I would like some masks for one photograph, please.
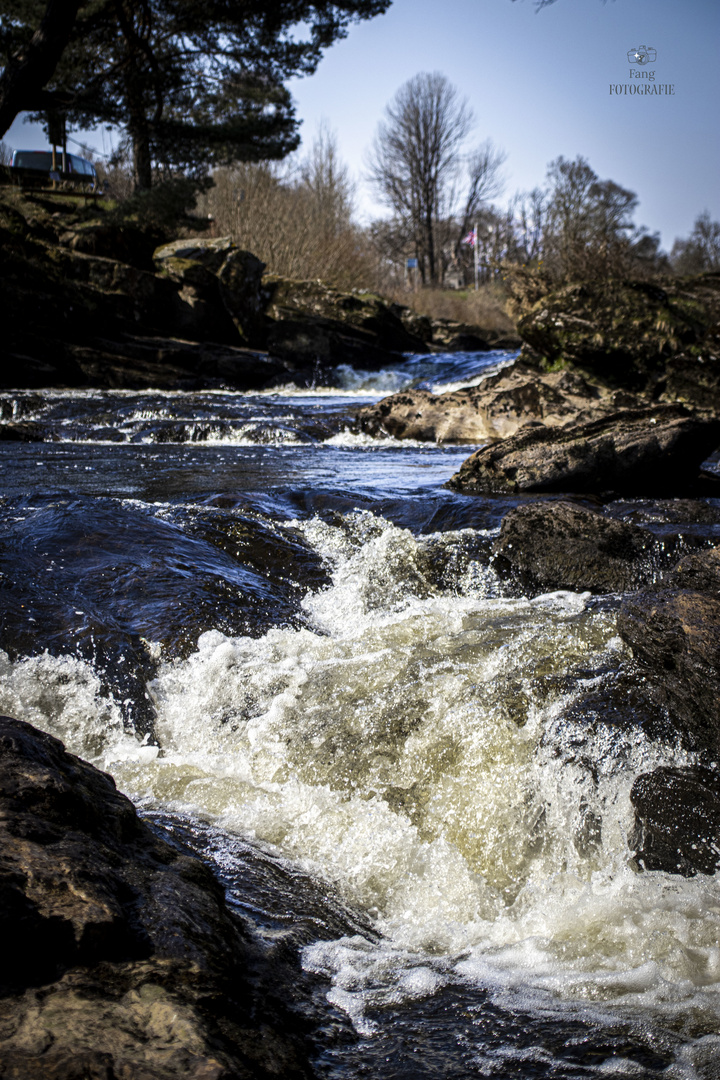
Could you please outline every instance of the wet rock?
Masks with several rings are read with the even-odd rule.
[[[641,525],[653,526],[657,529],[665,525],[671,527],[678,525],[683,526],[683,531],[694,528],[711,536],[716,530],[707,526],[720,526],[720,506],[701,499],[674,498],[663,500],[639,499],[635,500],[626,499],[608,504],[604,508],[609,515]]]
[[[30,421],[25,422],[9,423],[4,423],[0,424],[0,441],[38,442],[44,440],[45,436],[45,432],[41,424]]]
[[[676,727],[687,744],[715,758],[720,752],[720,598],[713,594],[696,591],[661,589],[655,592],[645,592],[626,598],[618,616],[618,632],[628,645],[660,704],[667,708]]]
[[[642,528],[608,518],[602,513],[568,501],[547,501],[518,506],[504,517],[495,550],[532,590],[569,589],[603,594],[635,589],[651,580],[653,575],[652,556],[654,544],[652,535]]]
[[[707,593],[720,597],[720,547],[716,547],[689,555],[682,559],[663,579],[663,587]]]
[[[75,346],[73,356],[86,384],[102,388],[143,389],[148,388],[193,390],[226,386],[239,390],[262,389],[276,380],[288,377],[288,366],[276,359],[272,359],[265,353],[243,347],[215,342],[198,343],[175,338],[148,334],[139,335],[120,334],[114,339],[97,338],[91,345]]]
[[[601,392],[576,373],[562,372],[544,375],[522,363],[516,363],[481,381],[478,386],[440,394],[422,390],[403,391],[359,410],[354,421],[357,429],[373,435],[381,434],[424,441],[459,443],[485,442],[509,437],[525,427],[540,424],[555,427],[579,417],[593,415],[601,406]],[[603,404],[610,405],[607,393]]]
[[[713,874],[720,865],[720,776],[717,771],[698,767],[663,767],[638,776],[633,785],[630,796],[637,822],[629,841],[638,862],[645,869],[692,876],[698,873]]]
[[[561,428],[540,427],[519,433],[501,443],[481,449],[467,459],[449,482],[450,487],[467,493],[550,492],[599,493],[613,492],[640,495],[687,493],[696,484],[701,464],[720,442],[720,421],[712,417],[695,415],[680,405],[661,405],[620,411],[585,422],[569,424]]]
[[[138,818],[130,801],[118,793],[111,778],[66,752],[59,741],[18,720],[0,718],[0,924],[3,940],[2,988],[3,1008],[0,1023],[0,1076],[31,1080],[128,1077],[149,1080],[309,1077],[302,1022],[282,1005],[281,997],[289,998],[293,970],[287,962],[260,951],[226,906],[221,887],[202,863],[156,837]]]

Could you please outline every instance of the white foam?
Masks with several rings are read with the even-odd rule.
[[[304,599],[308,628],[276,628],[259,638],[229,637],[216,630],[205,632],[189,658],[161,665],[153,686],[160,754],[130,752],[115,705],[99,697],[99,684],[86,664],[43,657],[3,666],[3,707],[70,739],[72,748],[114,772],[121,788],[157,806],[182,807],[271,848],[332,885],[374,917],[381,940],[347,939],[306,948],[303,963],[330,979],[332,1000],[365,1032],[368,1008],[432,993],[449,978],[488,988],[500,1004],[520,994],[595,1008],[649,1009],[674,1019],[693,1009],[711,1025],[720,1022],[720,879],[637,872],[631,861],[627,838],[634,820],[629,794],[635,776],[660,764],[690,761],[681,750],[654,743],[641,729],[574,723],[565,737],[562,716],[587,686],[596,688],[621,654],[613,613],[590,604],[586,595],[558,591],[532,600],[497,597],[489,578],[442,578],[462,533],[419,538],[368,513],[356,513],[333,525],[317,520],[298,524],[332,571],[332,585]]]

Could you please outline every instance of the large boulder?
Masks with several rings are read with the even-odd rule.
[[[301,1022],[279,1002],[297,973],[278,959],[269,964],[227,907],[221,887],[202,863],[159,839],[137,816],[131,802],[117,792],[111,778],[64,751],[61,742],[19,721],[0,717],[0,926],[2,934],[0,1053],[0,1075],[25,1080],[77,1080],[81,1077],[124,1077],[142,1080],[310,1078]]]
[[[602,594],[635,589],[653,579],[654,538],[648,531],[632,524],[615,520],[595,510],[566,500],[524,504],[513,509],[504,517],[495,549],[497,555],[507,562],[530,590],[568,589]]]
[[[485,378],[479,385],[441,394],[417,389],[399,392],[358,410],[354,419],[356,429],[372,434],[426,441],[454,443],[476,443],[508,438],[523,428],[540,424],[553,427],[593,416],[618,404],[618,394],[604,393],[577,373],[565,371],[543,375],[522,362],[517,362]],[[630,400],[626,393],[622,398],[623,402]]]
[[[159,263],[160,269],[158,277],[174,283],[175,291],[164,310],[166,314],[164,326],[177,336],[200,342],[211,341],[238,345],[240,341],[236,327],[226,308],[217,275],[202,262],[178,256],[168,256]]]
[[[658,591],[646,591],[626,598],[618,615],[618,632],[632,650],[634,669],[661,712],[669,718],[673,733],[714,767],[660,768],[637,778],[630,794],[635,813],[635,827],[629,841],[640,864],[647,869],[690,875],[700,872],[713,874],[720,865],[720,777],[716,764],[720,750],[720,546],[688,555],[663,577]]]
[[[153,271],[153,258],[158,242],[158,234],[126,223],[100,222],[92,221],[87,223],[79,223],[61,233],[58,238],[60,243],[75,251],[89,255],[113,259],[147,271]]]
[[[300,281],[269,275],[262,280],[266,299],[265,346],[272,355],[326,368],[350,363],[361,368],[376,369],[398,362],[406,352],[428,352],[427,344],[408,330],[394,308],[373,294],[341,292],[318,281]]]
[[[217,238],[196,237],[176,240],[156,248],[153,255],[154,262],[160,267],[169,259],[176,259],[187,260],[201,264],[210,271],[217,273],[230,253],[236,250],[237,246],[229,236]]]
[[[504,441],[479,450],[468,458],[449,482],[450,487],[466,493],[508,493],[531,492],[602,493],[657,495],[685,494],[696,482],[701,464],[720,442],[720,419],[695,415],[681,405],[658,405],[635,409],[625,409],[582,423],[571,424],[561,428],[540,427],[519,433]]]
[[[267,294],[263,286],[263,273],[267,265],[251,253],[243,250],[231,250],[227,255],[218,271],[218,278],[221,298],[242,340],[247,343],[260,344],[264,342],[265,310],[267,303]]]
[[[698,873],[714,874],[720,865],[720,774],[715,770],[696,767],[662,767],[637,777],[629,795],[635,812],[636,823],[629,840],[638,862],[644,869],[692,876]]]
[[[618,630],[653,689],[659,702],[667,708],[676,727],[688,745],[716,758],[720,752],[720,596],[699,591],[662,589],[652,592],[645,592],[626,598],[618,617]]]
[[[544,365],[570,364],[609,382],[636,389],[663,381],[666,362],[677,355],[685,356],[689,367],[707,371],[708,364],[715,368],[713,380],[718,407],[718,352],[717,327],[720,310],[720,275],[714,274],[692,279],[664,283],[663,287],[650,282],[607,279],[565,285],[541,297],[518,321],[518,330],[525,344],[524,352]],[[688,386],[698,381],[686,373]],[[687,400],[697,401],[692,394]]]

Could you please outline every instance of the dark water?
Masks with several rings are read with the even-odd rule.
[[[353,435],[347,419],[356,406],[404,385],[467,385],[505,355],[412,358],[400,369],[367,376],[344,369],[335,389],[247,396],[233,393],[5,392],[0,400],[2,422],[33,424],[35,443],[0,442],[0,707],[62,737],[68,747],[111,772],[158,829],[212,862],[237,913],[270,949],[282,942],[298,960],[297,1006],[314,1026],[317,1074],[328,1078],[563,1077],[715,1078],[720,1075],[720,892],[718,879],[637,872],[626,842],[633,820],[628,796],[634,777],[660,763],[689,761],[682,748],[657,740],[647,716],[634,716],[641,686],[621,725],[579,715],[574,703],[590,690],[601,700],[627,658],[614,626],[618,598],[561,593],[529,598],[494,568],[491,543],[512,500],[463,497],[442,486],[473,448],[401,444]],[[620,502],[611,511],[647,525],[668,548],[707,544],[720,533],[720,508]]]

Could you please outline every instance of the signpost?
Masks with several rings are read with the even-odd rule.
[[[418,263],[418,259],[410,257],[406,259],[405,276],[405,286],[407,290],[408,273],[409,269],[413,271],[413,291],[416,291],[416,278]]]

